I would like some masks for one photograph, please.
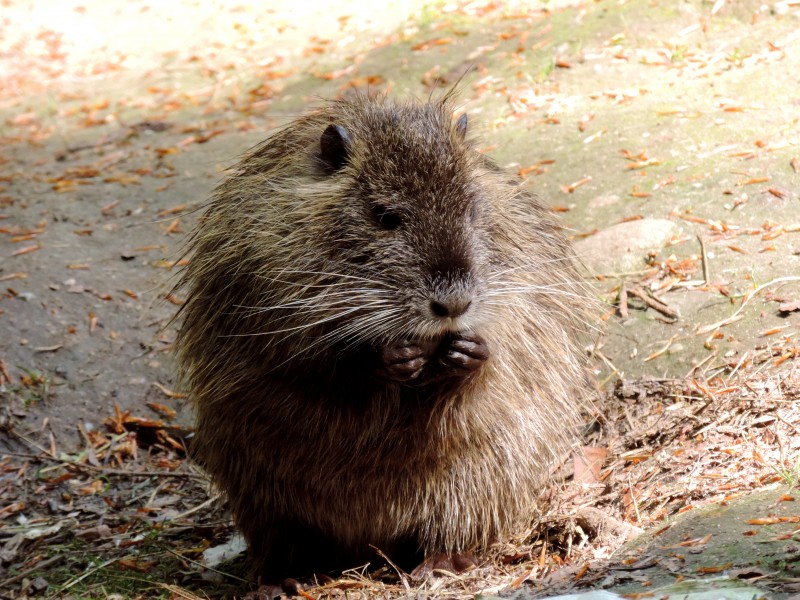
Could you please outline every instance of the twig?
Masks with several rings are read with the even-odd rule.
[[[217,501],[221,497],[218,493],[217,495],[211,497],[202,503],[184,512],[174,516],[170,520],[174,522],[178,520],[186,517],[192,514],[201,510]]]
[[[702,360],[691,368],[689,372],[685,375],[685,379],[691,376],[704,366],[708,362],[709,362],[718,356],[718,351],[714,351],[713,353],[708,355]]]
[[[794,430],[795,434],[800,434],[800,431],[797,426],[796,426],[792,423],[786,420],[780,413],[776,411],[775,414],[776,418],[782,422],[786,425]]]
[[[120,559],[122,557],[115,557],[86,572],[63,586],[60,590],[48,596],[48,600],[50,600],[57,597],[67,590],[86,578],[103,569]]]
[[[54,457],[43,451],[42,455],[10,452],[2,452],[1,455],[6,455],[39,460],[47,460],[53,462],[71,466],[80,469],[86,469],[106,475],[124,476],[131,477],[161,477],[186,478],[204,481],[208,478],[204,476],[191,473],[182,473],[167,471],[131,471],[123,469],[114,469],[96,466],[66,459],[62,459]]]
[[[158,585],[171,593],[174,598],[176,596],[185,600],[204,600],[203,598],[194,594],[189,591],[174,585],[159,583]]]
[[[189,558],[178,553],[168,548],[163,548],[168,552],[174,555],[180,559],[186,561],[204,569],[214,572],[223,576],[237,580],[241,582],[247,583],[251,583],[250,581],[241,578],[232,574],[224,572]]]
[[[609,380],[615,376],[619,377],[619,379],[623,379],[625,374],[618,370],[611,360],[598,350],[594,351],[594,355],[599,357],[612,371],[603,381],[598,383],[598,387],[602,389]]]
[[[26,577],[30,574],[38,570],[43,569],[61,561],[65,557],[62,555],[57,555],[41,561],[29,568],[12,577],[0,582],[0,588],[4,589],[8,589],[8,587]]]
[[[671,308],[665,303],[648,294],[640,288],[635,288],[627,290],[627,294],[637,297],[647,306],[659,312],[669,319],[673,322],[678,320],[680,315],[677,311]]]
[[[734,369],[730,372],[730,377],[733,377],[744,363],[748,357],[750,351],[748,350],[746,351],[745,351],[741,358],[736,365]]]
[[[737,320],[739,314],[754,296],[767,287],[780,283],[796,281],[800,281],[800,276],[784,276],[772,280],[759,286],[744,297],[742,303],[736,311],[729,317],[718,322],[702,327],[696,332],[698,335],[707,333]]]
[[[630,474],[628,476],[628,486],[631,497],[631,500],[637,517],[637,521],[641,526],[642,522],[641,517],[638,507],[637,497],[635,496],[631,481]]]
[[[710,273],[710,267],[704,238],[698,233],[697,238],[699,242],[701,251],[702,266],[702,270],[705,283],[707,285],[711,282]]]
[[[108,139],[93,143],[70,147],[65,148],[63,151],[56,154],[55,158],[58,162],[65,160],[70,153],[74,153],[89,149],[96,149],[106,145],[113,144],[124,140],[126,136],[115,136]]]
[[[677,338],[678,334],[675,334],[669,339],[661,349],[651,354],[643,359],[643,362],[647,362],[656,358],[667,352],[676,338]]]
[[[406,575],[383,551],[376,546],[370,545],[370,547],[389,564],[395,571],[403,585],[407,593],[411,594],[411,589]]]
[[[594,278],[608,278],[610,279],[630,276],[630,277],[653,274],[657,270],[651,267],[651,268],[641,270],[624,272],[613,272],[598,274],[594,274]]]
[[[621,319],[627,319],[629,316],[627,304],[628,300],[628,295],[627,286],[624,280],[620,285],[618,300],[618,306]]]

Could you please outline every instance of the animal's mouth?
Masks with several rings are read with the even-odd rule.
[[[436,336],[423,339],[415,340],[413,343],[421,348],[426,356],[429,357],[435,353],[443,344],[448,335],[443,333]]]

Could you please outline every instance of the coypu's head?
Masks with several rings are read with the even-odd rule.
[[[488,321],[487,292],[498,253],[496,240],[505,235],[495,224],[493,205],[509,191],[467,138],[467,116],[455,118],[450,101],[395,103],[388,100],[358,99],[328,103],[322,109],[296,120],[252,150],[217,189],[190,242],[191,259],[182,279],[189,289],[178,342],[186,359],[203,362],[210,347],[244,357],[258,357],[257,365],[280,365],[313,360],[328,349],[338,356],[343,349],[378,348],[404,340],[429,348],[457,333],[480,334]]]
[[[477,173],[481,172],[480,157],[467,139],[467,115],[455,119],[447,103],[407,104],[368,103],[357,107],[357,114],[345,110],[333,114],[329,124],[319,131],[319,144],[316,154],[321,177],[337,190],[335,202],[326,204],[325,215],[317,215],[326,225],[318,247],[326,257],[326,271],[340,274],[344,278],[332,283],[356,292],[362,310],[355,310],[347,331],[351,339],[375,343],[403,338],[432,343],[450,333],[476,329],[486,312],[483,302],[488,268],[491,212]]]

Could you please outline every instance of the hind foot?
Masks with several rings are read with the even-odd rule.
[[[412,577],[418,579],[424,579],[431,575],[452,575],[461,573],[477,566],[477,563],[474,557],[468,554],[455,554],[449,555],[441,553],[433,555],[427,558],[410,573]]]

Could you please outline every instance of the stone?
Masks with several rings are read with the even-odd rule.
[[[646,266],[647,253],[660,251],[681,229],[670,220],[646,218],[638,220],[616,224],[574,244],[575,250],[579,258],[592,274],[605,274],[620,273],[643,270]]]

